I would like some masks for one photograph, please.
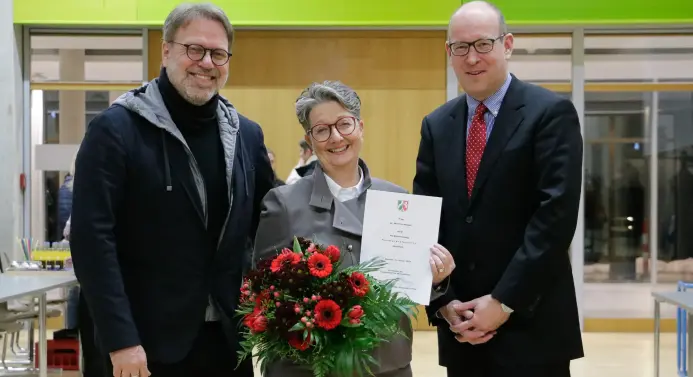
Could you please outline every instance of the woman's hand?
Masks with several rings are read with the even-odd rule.
[[[431,255],[429,260],[433,277],[433,284],[436,285],[441,282],[452,273],[456,266],[453,258],[449,251],[441,245],[436,243],[435,245],[431,247]]]

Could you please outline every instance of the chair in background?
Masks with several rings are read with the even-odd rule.
[[[7,303],[0,303],[0,333],[3,339],[2,348],[0,351],[0,363],[5,371],[29,370],[33,369],[35,355],[34,354],[34,321],[38,319],[39,315],[37,305],[31,305],[31,300],[28,305],[10,308]],[[19,346],[20,331],[28,329],[28,349],[22,350]],[[61,315],[61,310],[49,309],[47,313],[47,318],[57,317]],[[8,359],[7,355],[8,347],[14,356],[25,357],[22,359]],[[18,369],[14,366],[23,366]],[[15,346],[20,349],[15,351]]]

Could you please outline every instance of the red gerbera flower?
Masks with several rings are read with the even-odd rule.
[[[332,271],[333,267],[328,257],[322,254],[318,253],[313,253],[308,259],[308,265],[310,273],[314,276],[320,278],[324,278],[330,275]]]
[[[267,318],[263,315],[256,315],[258,316],[254,316],[254,318],[250,324],[249,327],[253,333],[259,333],[264,332],[267,328],[268,322]]]
[[[289,345],[301,351],[306,350],[310,345],[311,335],[309,331],[305,339],[302,338],[302,333],[294,331],[290,333]]]
[[[340,259],[340,249],[333,245],[330,245],[325,249],[323,253],[328,256],[331,262],[334,263],[338,262]]]
[[[281,253],[272,260],[271,267],[271,271],[276,273],[281,270],[284,266],[296,264],[300,262],[301,258],[299,254],[292,251],[286,248],[281,251]]]
[[[342,319],[342,311],[338,304],[334,301],[328,299],[319,301],[314,310],[315,322],[318,326],[323,328],[329,330],[333,329],[339,325]]]
[[[350,282],[355,295],[361,297],[365,296],[369,290],[369,282],[363,274],[359,272],[353,272],[349,279]]]

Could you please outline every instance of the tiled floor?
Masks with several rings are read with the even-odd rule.
[[[587,333],[583,335],[587,357],[572,364],[572,377],[653,377],[653,336],[649,334],[625,334]],[[436,336],[434,332],[424,331],[415,333],[414,344],[414,360],[413,364],[414,376],[421,377],[445,377],[445,370],[437,365],[437,349]],[[661,343],[661,377],[676,377],[676,358],[675,354],[676,346],[674,333],[662,334]],[[63,372],[62,377],[77,377],[77,373]],[[260,377],[259,371],[255,376]],[[2,375],[0,366],[0,377]]]

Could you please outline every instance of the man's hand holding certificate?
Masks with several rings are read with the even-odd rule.
[[[369,190],[367,196],[364,217],[361,253],[361,262],[376,258],[386,261],[386,267],[372,274],[375,278],[385,280],[397,280],[394,290],[406,295],[413,301],[422,305],[428,305],[430,301],[433,276],[430,263],[432,247],[437,244],[442,202],[442,198],[399,193]],[[438,271],[447,275],[451,272],[441,267]],[[442,251],[436,250],[433,258]],[[447,258],[452,259],[448,252]]]

